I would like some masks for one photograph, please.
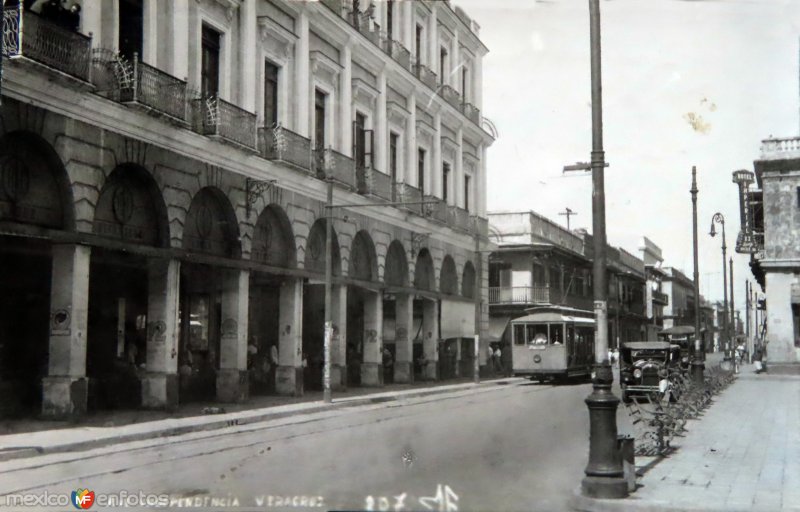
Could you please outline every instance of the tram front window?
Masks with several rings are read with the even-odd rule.
[[[550,325],[550,343],[554,345],[559,345],[563,344],[563,325],[558,324]]]
[[[548,338],[548,326],[545,324],[528,324],[527,327],[527,336],[528,344],[537,345],[543,345],[547,344]]]

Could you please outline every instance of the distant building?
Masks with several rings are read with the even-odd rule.
[[[668,297],[669,304],[664,306],[663,314],[664,322],[664,329],[681,325],[695,326],[695,303],[696,299],[694,291],[694,282],[681,271],[673,267],[665,267],[662,288]]]

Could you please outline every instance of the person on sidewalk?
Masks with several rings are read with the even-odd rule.
[[[494,357],[493,355],[495,366],[495,370],[498,375],[503,375],[504,371],[502,360],[502,351],[500,345],[498,344],[494,352]]]
[[[763,368],[762,357],[763,357],[761,345],[760,344],[755,346],[753,353],[753,364],[755,369],[755,373],[758,374],[762,372]]]

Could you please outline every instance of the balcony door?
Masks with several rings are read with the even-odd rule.
[[[323,150],[325,147],[325,130],[326,108],[326,94],[318,89],[315,92],[314,128],[315,146],[316,150]]]
[[[129,61],[134,59],[135,52],[141,60],[143,51],[143,4],[142,0],[119,0],[119,37],[118,41],[119,53]]]
[[[276,126],[278,121],[278,80],[279,68],[270,62],[265,62],[265,68],[264,91],[264,122],[265,126]]]
[[[217,97],[219,92],[219,76],[220,60],[221,34],[207,26],[203,25],[202,30],[201,76],[201,93],[203,98],[213,97]]]

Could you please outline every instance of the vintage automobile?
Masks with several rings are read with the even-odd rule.
[[[663,330],[658,333],[658,337],[662,341],[680,346],[681,357],[680,364],[685,373],[689,369],[692,356],[694,352],[695,330],[693,326],[684,325],[680,325],[669,328]]]
[[[665,342],[655,341],[623,342],[620,352],[620,378],[623,402],[629,403],[633,396],[646,396],[654,393],[659,399],[663,398],[665,393],[670,390],[670,373],[681,371],[681,350],[679,346]]]

